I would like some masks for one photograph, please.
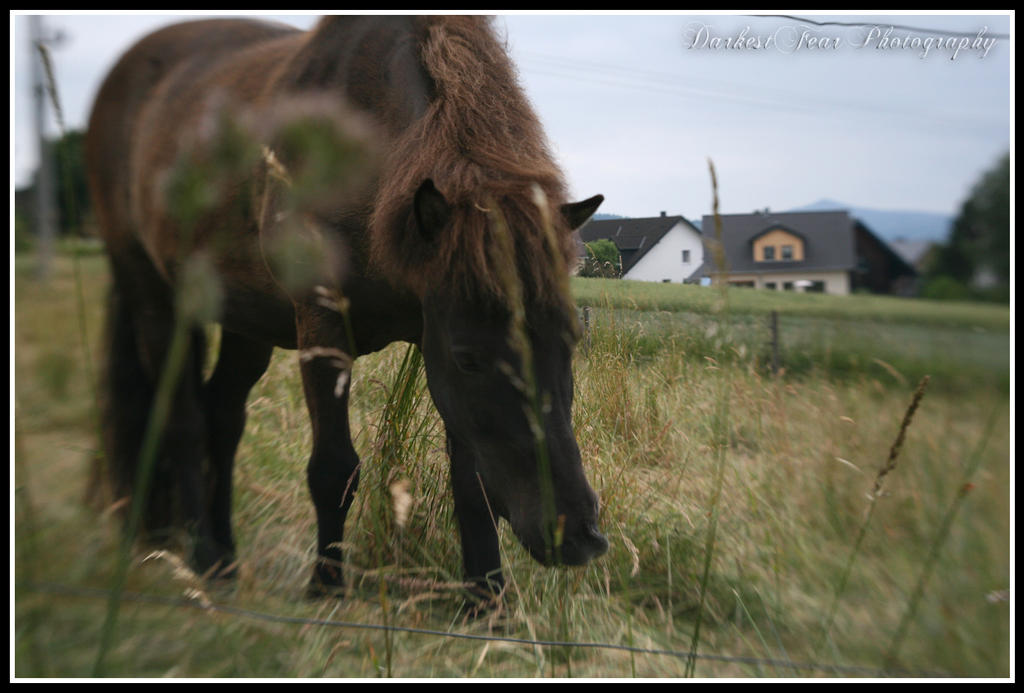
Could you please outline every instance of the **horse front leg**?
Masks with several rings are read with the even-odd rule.
[[[310,594],[316,596],[337,593],[343,587],[342,564],[342,547],[345,520],[358,486],[360,461],[352,444],[348,416],[349,385],[352,361],[349,350],[341,350],[343,330],[336,324],[337,318],[316,307],[306,307],[297,310],[299,352],[304,392],[312,423],[313,447],[307,470],[307,480],[317,516],[317,556],[310,584]]]
[[[474,599],[488,602],[500,595],[504,587],[504,578],[502,572],[496,523],[498,518],[493,509],[489,505],[478,475],[470,447],[448,434],[447,444],[451,467],[451,478],[456,516],[458,524],[463,553],[464,577],[471,585],[470,589]]]

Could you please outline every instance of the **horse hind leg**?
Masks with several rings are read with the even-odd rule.
[[[171,289],[157,280],[158,275],[141,253],[112,257],[113,281],[108,321],[103,413],[107,471],[118,500],[134,500],[139,491],[141,458],[145,439],[160,429],[161,433],[148,490],[143,499],[140,528],[145,539],[162,542],[172,539],[183,529],[195,536],[203,536],[208,524],[202,502],[203,461],[205,456],[204,419],[201,398],[202,376],[201,365],[206,343],[202,329],[194,327],[189,331],[184,363],[162,429],[153,417],[159,383],[168,358],[175,327]],[[202,561],[192,561],[197,569],[203,570]]]
[[[142,358],[132,310],[124,291],[118,287],[116,278],[108,298],[105,355],[101,402],[103,456],[97,459],[96,478],[109,484],[112,506],[125,509],[134,492],[138,473],[138,462],[155,392],[155,384]],[[174,522],[166,500],[151,492],[146,501],[141,519],[143,532],[150,536],[165,532]],[[166,486],[165,465],[158,465],[154,471],[156,478],[150,489]]]
[[[235,546],[231,524],[233,461],[246,423],[246,403],[249,392],[266,370],[273,350],[271,345],[251,340],[232,332],[222,331],[221,342],[216,367],[205,387],[204,398],[209,468],[207,510],[209,521],[209,532],[196,547],[198,562],[218,569],[221,577],[232,577],[235,573]]]
[[[167,456],[175,470],[181,527],[187,534],[189,563],[199,575],[215,576],[223,566],[220,557],[210,555],[206,548],[210,543],[211,527],[206,505],[207,474],[204,465],[206,458],[206,419],[203,404],[202,366],[206,348],[206,341],[203,328],[191,328],[189,337],[190,343],[172,406],[172,413],[166,425],[163,444]]]
[[[210,475],[205,464],[207,460],[207,422],[203,382],[202,366],[206,350],[206,338],[202,327],[189,328],[187,349],[161,439],[159,464],[165,465],[168,488],[162,489],[154,488],[154,494],[169,496],[176,529],[184,531],[189,563],[197,574],[208,577],[218,577],[223,569],[233,563],[233,557],[226,556],[213,539],[212,524],[207,502]],[[153,363],[165,363],[171,336],[163,332],[157,325],[151,324],[148,332],[150,352],[158,358]]]

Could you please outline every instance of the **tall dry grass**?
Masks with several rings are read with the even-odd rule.
[[[842,340],[844,358],[798,341],[787,350],[791,372],[771,378],[731,293],[731,312],[664,317],[625,308],[614,298],[596,306],[577,362],[574,422],[589,477],[602,499],[601,525],[612,544],[607,555],[586,568],[549,570],[538,567],[503,528],[502,552],[510,583],[503,610],[469,621],[461,595],[460,548],[449,495],[443,429],[428,399],[419,353],[400,344],[359,361],[352,375],[352,426],[363,466],[361,488],[350,516],[344,553],[351,581],[343,600],[307,601],[301,597],[314,554],[315,526],[304,473],[311,437],[294,353],[279,352],[249,400],[249,425],[239,453],[235,498],[241,577],[229,588],[204,585],[167,554],[117,564],[119,532],[110,514],[92,514],[83,500],[89,459],[98,453],[90,367],[98,337],[74,326],[97,324],[108,279],[101,258],[76,256],[73,264],[62,258],[49,285],[32,280],[31,258],[15,259],[15,413],[14,444],[15,672],[17,676],[84,676],[95,670],[104,603],[94,597],[54,596],[44,584],[108,589],[123,564],[125,591],[229,603],[268,613],[545,640],[596,642],[675,651],[678,656],[493,642],[469,643],[413,634],[290,625],[129,601],[120,604],[117,635],[103,655],[104,672],[120,676],[642,676],[783,676],[890,670],[998,677],[1009,673],[1009,444],[1005,360],[949,350],[941,362],[924,350],[897,361],[884,339]],[[939,381],[905,433],[899,465],[887,475],[884,497],[873,488],[899,427],[914,375],[935,370]],[[864,325],[860,303],[816,297],[813,308],[838,324]],[[978,340],[977,326],[954,316],[945,330],[962,341]],[[960,370],[973,376],[943,388]]]
[[[351,419],[365,476],[345,534],[352,584],[344,600],[311,602],[302,596],[314,550],[315,522],[303,475],[311,441],[294,352],[279,352],[249,400],[250,418],[236,470],[236,523],[242,572],[236,584],[206,597],[271,613],[559,640],[596,641],[689,652],[699,600],[720,443],[724,443],[714,555],[706,580],[699,653],[757,657],[772,663],[721,662],[697,658],[694,676],[825,676],[836,672],[789,669],[778,661],[883,667],[926,567],[930,565],[893,666],[961,676],[1009,675],[1009,428],[1005,394],[982,383],[968,395],[931,390],[916,414],[835,609],[830,648],[819,652],[821,627],[868,507],[875,476],[884,465],[911,392],[872,373],[832,380],[825,373],[793,379],[769,377],[751,355],[722,365],[693,350],[682,335],[662,335],[638,348],[629,314],[594,310],[588,351],[577,356],[574,420],[589,479],[602,498],[601,525],[612,544],[608,554],[584,569],[548,570],[540,567],[502,530],[509,588],[504,611],[493,620],[465,621],[460,590],[460,549],[449,497],[443,434],[420,381],[408,379],[407,350],[402,344],[360,360],[353,374]],[[15,674],[85,676],[91,671],[104,603],[93,598],[55,597],[32,588],[42,582],[106,588],[119,534],[110,517],[93,515],[82,501],[88,459],[96,450],[90,394],[77,345],[70,265],[62,259],[51,286],[38,285],[19,258],[15,294]],[[291,626],[126,601],[106,667],[118,676],[599,676],[683,676],[685,657],[491,643],[452,642],[435,637]],[[179,597],[193,588],[168,560],[135,556],[124,589]],[[97,325],[106,278],[101,258],[88,258],[81,264],[90,322]],[[393,483],[405,480],[412,505],[403,526],[394,517]],[[952,502],[960,497],[957,510],[937,545]],[[728,397],[728,420],[720,419],[723,397]],[[1004,407],[987,433],[991,412]],[[409,402],[396,419],[396,400]],[[973,488],[962,494],[968,471]]]

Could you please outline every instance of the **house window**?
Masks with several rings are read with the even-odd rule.
[[[690,261],[690,250],[682,250],[682,262],[687,265]]]
[[[805,260],[805,241],[794,233],[782,228],[770,228],[751,238],[753,259],[757,262],[800,262]]]

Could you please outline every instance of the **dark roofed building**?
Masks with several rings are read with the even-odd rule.
[[[720,215],[725,263],[724,271],[711,265],[711,253],[700,274],[733,285],[767,289],[816,291],[833,294],[845,294],[862,289],[877,293],[903,294],[911,291],[917,271],[861,222],[844,211],[800,212]],[[704,216],[702,227],[715,229],[713,216]]]
[[[611,240],[618,248],[622,261],[622,276],[626,279],[663,282],[681,282],[697,277],[704,260],[704,247],[700,233],[688,220],[681,216],[668,216],[663,212],[659,217],[592,220],[579,230],[584,243],[605,239]]]

